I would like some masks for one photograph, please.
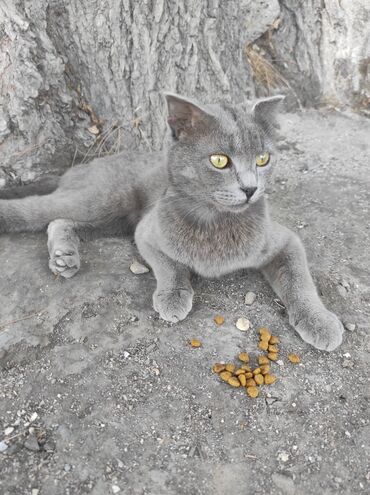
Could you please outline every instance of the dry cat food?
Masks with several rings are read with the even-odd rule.
[[[202,343],[198,340],[196,339],[192,339],[190,342],[191,347],[196,348],[197,348],[201,347]]]
[[[288,354],[288,358],[291,363],[296,364],[300,363],[300,358],[297,354],[291,353],[292,354]]]
[[[276,376],[270,374],[270,360],[264,356],[258,356],[258,362],[259,366],[253,369],[248,364],[243,364],[239,367],[233,363],[215,363],[212,368],[212,371],[219,375],[220,379],[224,381],[234,388],[244,387],[248,395],[253,398],[258,397],[259,393],[258,387],[262,385],[271,385],[277,380]],[[249,354],[245,352],[241,352],[238,356],[239,361],[243,363],[249,363],[250,359]]]
[[[222,315],[216,315],[214,318],[214,322],[218,325],[222,325],[224,323],[225,319]]]
[[[239,366],[232,363],[215,363],[212,368],[213,372],[219,375],[220,378],[231,386],[237,388],[244,387],[249,397],[254,398],[258,397],[259,393],[259,387],[265,385],[271,385],[275,383],[278,378],[270,372],[271,361],[277,361],[278,357],[279,349],[278,345],[280,342],[279,338],[275,336],[265,327],[258,329],[260,340],[258,348],[266,352],[268,355],[258,355],[257,360],[258,366],[254,368],[250,365],[250,355],[246,352],[241,352],[238,356],[239,361],[243,363]],[[301,358],[297,355],[292,353],[288,355],[289,361],[293,363],[299,363]]]

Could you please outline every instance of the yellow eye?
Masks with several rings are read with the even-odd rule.
[[[256,157],[256,165],[260,167],[266,166],[268,163],[270,159],[270,154],[267,152],[263,152],[265,153],[258,154]]]
[[[225,168],[228,164],[229,162],[229,158],[225,155],[220,154],[216,154],[214,155],[210,155],[210,161],[215,168],[221,169]]]

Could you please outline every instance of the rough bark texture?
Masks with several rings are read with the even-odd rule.
[[[123,147],[160,147],[164,131],[162,90],[166,89],[194,96],[210,101],[221,98],[235,100],[276,91],[289,93],[291,104],[309,105],[323,102],[338,106],[348,105],[363,110],[369,105],[370,7],[367,0],[313,0],[307,1],[279,0],[219,0],[175,2],[160,0],[0,0],[0,188],[7,181],[26,182],[43,172],[66,168],[74,162],[87,161],[95,155],[114,152]]]

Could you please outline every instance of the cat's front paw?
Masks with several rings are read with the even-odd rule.
[[[158,312],[161,318],[167,321],[176,323],[186,318],[192,307],[193,291],[185,289],[174,289],[170,291],[156,291],[153,295],[153,306],[156,312]]]
[[[289,318],[290,323],[296,330],[302,338],[305,341],[318,349],[328,351],[332,351],[338,347],[341,343],[344,330],[343,326],[337,316],[329,311],[325,308],[316,308],[309,311],[305,310],[301,312],[297,312]]]

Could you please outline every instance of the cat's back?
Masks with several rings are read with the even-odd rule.
[[[61,179],[60,185],[65,190],[97,189],[103,191],[107,194],[114,192],[124,191],[138,189],[144,193],[160,189],[164,191],[167,181],[167,173],[164,158],[162,152],[127,151],[123,151],[117,154],[99,157],[86,164],[80,164],[71,168]]]

